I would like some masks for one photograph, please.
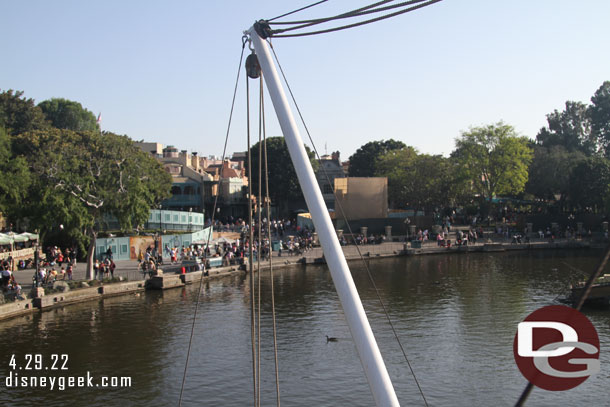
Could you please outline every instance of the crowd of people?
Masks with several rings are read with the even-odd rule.
[[[11,263],[6,259],[0,262],[0,277],[1,275],[0,286],[3,293],[8,295],[13,294],[18,296],[21,295],[21,287],[15,279],[13,274],[11,270]]]

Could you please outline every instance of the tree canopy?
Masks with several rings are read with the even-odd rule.
[[[495,195],[510,195],[522,192],[528,179],[528,169],[533,153],[527,138],[518,136],[512,126],[499,122],[499,123],[485,126],[471,128],[469,132],[464,132],[456,141],[456,150],[451,154],[458,165],[458,173],[470,182],[474,190],[483,199],[489,203]]]
[[[382,156],[393,150],[398,150],[407,147],[403,142],[392,139],[389,140],[373,141],[367,143],[360,147],[353,155],[349,157],[349,177],[373,177],[377,172],[377,168],[376,166],[381,156]]]
[[[592,131],[593,135],[602,147],[605,157],[610,159],[610,81],[605,81],[595,93],[591,99],[592,104],[590,108],[590,112]]]
[[[53,98],[42,102],[38,105],[51,125],[56,128],[77,131],[97,131],[98,127],[95,115],[91,112],[83,107],[80,103],[60,98]]]
[[[570,199],[574,209],[595,211],[602,210],[607,210],[610,203],[610,161],[602,157],[590,157],[581,161],[575,166],[570,175]]]
[[[34,100],[23,97],[24,91],[17,91],[9,90],[0,92],[0,127],[2,127],[7,131],[9,135],[13,135],[20,134],[24,132],[49,127],[42,110],[36,106]]]
[[[0,94],[0,117],[10,132],[0,129],[0,192],[5,192],[0,200],[0,209],[11,219],[26,219],[39,230],[43,237],[57,230],[60,224],[64,226],[64,233],[82,248],[89,246],[89,272],[98,225],[105,215],[115,216],[123,230],[130,230],[145,222],[149,215],[149,210],[169,195],[171,177],[156,159],[136,147],[130,138],[108,132],[100,133],[98,129],[77,131],[55,127],[53,118],[47,123],[41,108],[34,105],[33,100],[22,98],[22,92],[7,91]],[[85,118],[82,122],[90,122],[93,115],[77,103],[60,99],[58,105],[70,106],[70,111],[77,117]],[[75,125],[65,121],[66,128]]]
[[[578,102],[566,101],[564,111],[560,112],[556,110],[547,115],[548,126],[541,129],[537,136],[537,141],[539,145],[546,147],[561,146],[570,151],[579,151],[588,156],[595,154],[598,149],[597,142],[591,131],[591,123],[589,111],[589,107],[582,103]]]
[[[283,137],[270,137],[266,139],[267,159],[267,163],[269,182],[269,192],[272,204],[277,205],[281,212],[288,201],[296,201],[303,200],[302,192],[287,146]],[[252,191],[253,195],[258,195],[259,181],[258,172],[261,153],[262,155],[262,173],[264,178],[265,165],[264,148],[261,150],[261,143],[256,143],[251,147],[252,167],[252,176],[250,180],[252,187]],[[318,164],[315,159],[315,155],[306,145],[305,147],[313,168],[316,169]],[[265,194],[265,186],[263,177],[262,193]],[[246,170],[248,170],[248,163],[246,160]]]

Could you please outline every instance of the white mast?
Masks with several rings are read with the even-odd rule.
[[[273,103],[276,113],[307,204],[320,240],[331,275],[370,387],[377,406],[399,406],[398,400],[357,291],[329,215],[299,132],[270,53],[268,45],[264,39],[260,37],[254,25],[248,32],[258,58],[266,85]]]

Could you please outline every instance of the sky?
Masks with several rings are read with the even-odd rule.
[[[610,76],[610,55],[608,51],[610,2],[606,0],[517,0],[509,1],[447,0],[388,20],[339,32],[300,38],[275,38],[272,42],[320,154],[339,150],[344,160],[370,140],[398,139],[424,153],[448,155],[455,147],[454,140],[470,128],[503,121],[515,127],[518,133],[533,139],[551,111],[562,110],[567,100],[589,103],[592,95]],[[74,0],[0,0],[0,50],[0,90],[20,90],[38,103],[53,97],[72,99],[102,118],[102,129],[149,142],[157,142],[204,155],[222,156],[240,55],[242,34],[257,19],[271,18],[314,2],[310,0],[211,1],[108,0],[95,2]],[[247,150],[245,78],[242,70],[228,144],[228,153]],[[373,2],[357,0],[331,0],[288,18],[303,19],[332,16]],[[266,103],[267,137],[281,135],[269,99]],[[258,138],[257,115],[252,114],[252,135]],[[258,89],[258,83],[251,81],[251,90]]]

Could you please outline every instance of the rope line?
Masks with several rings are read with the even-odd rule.
[[[270,19],[266,22],[270,25],[300,25],[302,26],[281,30],[274,30],[274,32],[282,32],[306,27],[335,20],[345,18],[354,17],[365,11],[378,6],[395,1],[393,0],[384,0],[376,3],[334,16],[330,17],[306,20],[299,21],[277,22],[272,23]],[[423,0],[417,0],[420,1],[425,1]]]
[[[425,396],[403,346],[385,305],[378,290],[367,262],[365,260],[359,247],[356,243],[353,232],[344,212],[343,208],[339,200],[335,198],[335,203],[338,204],[340,212],[351,236],[353,240],[359,256],[366,269],[370,281],[373,287],[379,302],[387,319],[396,340],[400,348],[404,358],[410,370],[425,405],[428,406]],[[282,68],[274,49],[270,41],[269,44],[292,99],[301,120],[317,157],[320,161],[320,156],[310,133],[300,109]],[[327,181],[331,187],[336,198],[334,187],[330,182],[330,178],[323,165],[321,166]]]
[[[610,257],[610,245],[609,245],[604,256],[601,261],[599,265],[590,276],[586,283],[581,296],[579,300],[574,307],[577,311],[580,311],[584,303],[590,294],[593,284],[598,277],[599,277],[606,266]],[[528,382],[520,397],[514,407],[522,407],[525,403],[530,394],[533,389],[534,385],[530,382]]]
[[[272,21],[286,16],[291,15],[304,10],[315,6],[325,2],[329,0],[322,0],[315,3],[309,5],[290,12],[284,14],[273,18],[266,21]]]
[[[322,34],[353,28],[364,25],[380,21],[397,16],[402,14],[420,9],[442,1],[443,0],[430,0],[426,2],[399,11],[374,18],[351,24],[338,27],[331,28],[323,30],[307,32],[303,33],[292,34],[274,35],[275,32],[282,32],[279,30],[273,30],[271,35],[275,38],[281,38],[298,37],[315,35]]]
[[[257,207],[257,222],[258,226],[257,259],[257,303],[258,323],[257,327],[258,353],[258,374],[259,380],[258,405],[260,405],[260,390],[261,382],[260,377],[261,361],[261,272],[262,238],[262,215],[261,211],[262,185],[262,105],[261,101],[263,96],[262,92],[263,90],[262,74],[261,72],[259,86],[259,119],[258,128],[259,126],[258,159],[258,184]]]
[[[300,26],[276,30],[272,30],[273,33],[280,33],[299,29],[336,20],[357,17],[403,7],[410,5],[424,2],[425,0],[412,0],[404,2],[383,7],[373,8],[384,4],[394,0],[386,0],[375,4],[352,11],[338,15],[333,17],[310,20],[287,22],[278,22],[272,23],[266,22],[270,25],[277,25],[282,24],[287,25],[302,24]]]
[[[253,242],[254,238],[253,234],[252,199],[252,185],[250,181],[248,184],[248,206],[249,228],[249,255],[250,293],[251,317],[251,336],[252,348],[253,380],[254,394],[253,392],[254,401],[254,405],[258,407],[258,378],[257,374],[258,370],[257,364],[256,343],[256,338],[255,333],[256,331],[254,281],[253,260]],[[252,180],[251,167],[251,153],[250,130],[249,80],[246,80],[247,108],[247,135],[248,175],[248,179]]]
[[[280,407],[279,369],[277,341],[276,320],[274,290],[274,284],[273,265],[272,260],[273,252],[271,244],[271,225],[269,220],[267,223],[267,235],[269,239],[269,265],[270,279],[271,301],[272,314],[273,336],[274,358],[275,368],[276,390],[277,406]],[[269,186],[267,146],[266,139],[266,131],[264,107],[263,89],[261,89],[261,104],[262,116],[263,136],[265,179],[265,207],[268,220],[271,219]],[[263,75],[261,71],[261,87],[262,88]]]
[[[201,277],[200,283],[192,322],[184,370],[181,385],[178,403],[178,407],[182,406],[182,402],[188,367],[194,334],[194,331],[197,317],[198,307],[200,302],[200,298],[203,285],[203,276]],[[227,128],[222,156],[223,163],[225,158],[228,142],[236,98],[244,52],[246,43],[246,37],[242,37],[242,48],[238,68],[237,76],[233,94],[231,106]],[[219,192],[215,197],[214,202],[211,220],[212,233],[208,235],[207,246],[209,248],[210,237],[213,233],[214,225],[214,220],[218,199]],[[204,266],[207,256],[206,252],[204,249]],[[222,177],[223,170],[221,165],[220,175],[218,176]]]

